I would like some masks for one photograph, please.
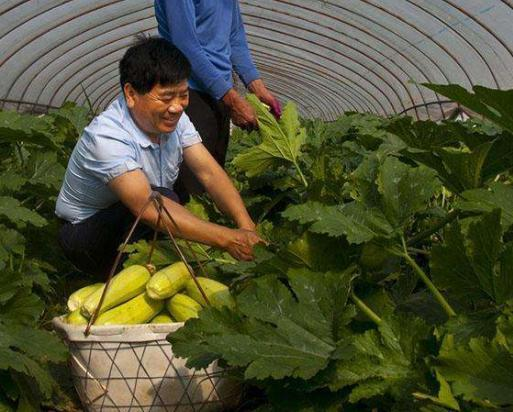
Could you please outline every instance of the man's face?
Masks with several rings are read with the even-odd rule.
[[[148,93],[140,94],[135,91],[130,84],[125,84],[124,90],[127,104],[138,126],[147,134],[151,137],[155,137],[162,133],[169,133],[174,131],[183,112],[188,105],[189,101],[189,92],[187,80],[185,80],[175,85],[168,85],[164,86],[160,84],[155,85]]]

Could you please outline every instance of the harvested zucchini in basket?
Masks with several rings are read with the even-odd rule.
[[[150,273],[146,267],[139,265],[133,265],[123,270],[112,278],[107,291],[99,313],[102,313],[140,294],[146,290],[146,284],[150,278]],[[81,308],[81,313],[88,318],[91,317],[99,303],[104,287],[97,290],[87,298]]]
[[[109,310],[99,315],[95,322],[95,325],[120,325],[141,324],[146,323],[160,312],[164,306],[164,301],[151,299],[145,291],[137,296],[124,303]]]
[[[189,319],[198,317],[199,312],[202,308],[200,304],[190,297],[181,293],[177,293],[171,298],[166,302],[166,307],[169,312],[176,321],[180,322],[184,322]]]
[[[146,286],[146,290],[149,296],[154,299],[166,299],[177,293],[184,288],[187,281],[190,277],[189,271],[183,262],[178,262],[158,271],[151,277]]]

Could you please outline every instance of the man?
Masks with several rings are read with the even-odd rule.
[[[120,81],[123,93],[120,97],[90,123],[84,131],[71,156],[56,206],[56,214],[65,221],[58,236],[66,256],[81,270],[102,277],[107,275],[116,256],[118,247],[151,193],[153,187],[165,194],[164,203],[173,216],[175,224],[164,217],[158,230],[165,231],[166,224],[176,236],[224,249],[237,259],[248,260],[252,259],[252,246],[261,241],[237,191],[226,174],[201,143],[200,136],[184,112],[189,100],[188,79],[190,68],[188,61],[179,50],[162,38],[141,38],[135,45],[128,49],[120,63]],[[220,210],[232,218],[239,229],[232,229],[201,220],[190,213],[177,202],[178,198],[172,190],[182,159],[205,188]],[[149,206],[142,216],[143,227],[136,234],[135,239],[148,235],[152,232],[149,227],[157,224],[157,209]]]
[[[204,144],[220,165],[224,165],[230,130],[230,117],[234,124],[243,128],[252,129],[257,127],[257,118],[254,109],[234,89],[232,79],[232,69],[236,72],[249,90],[270,107],[275,116],[280,117],[281,109],[278,100],[268,91],[252,61],[248,47],[242,20],[237,0],[155,0],[155,11],[160,35],[183,52],[191,64],[192,72],[189,84],[190,88],[190,105],[186,112],[202,137]],[[176,189],[179,195],[186,199],[189,193],[197,194],[201,192],[201,187],[185,164],[180,173]]]

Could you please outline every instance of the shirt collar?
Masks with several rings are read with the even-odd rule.
[[[152,142],[149,138],[137,125],[133,119],[127,106],[125,98],[123,92],[119,97],[119,102],[122,112],[122,124],[127,128],[130,133],[141,147],[146,148],[151,146],[153,148],[158,148],[159,144]],[[162,134],[160,139],[164,139],[168,135]]]

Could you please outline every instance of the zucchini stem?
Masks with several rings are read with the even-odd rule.
[[[352,300],[361,311],[373,322],[378,326],[382,323],[382,319],[371,309],[359,298],[356,296],[353,290],[351,290],[350,295],[350,297]]]
[[[403,251],[402,256],[410,266],[413,270],[425,284],[430,291],[446,313],[450,317],[456,316],[456,313],[441,293],[436,287],[426,274],[418,265],[412,258],[408,253],[405,239],[402,236],[401,238],[403,246]]]

